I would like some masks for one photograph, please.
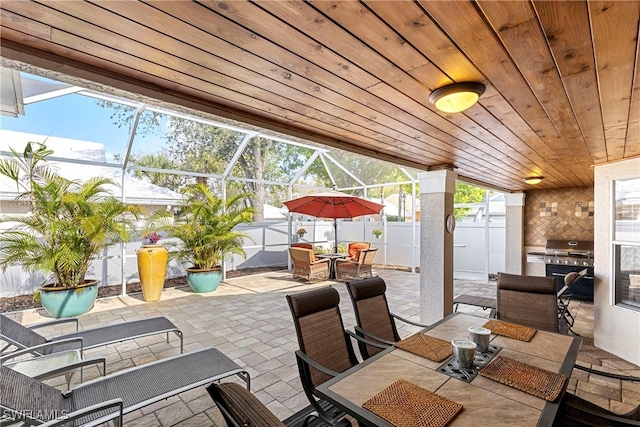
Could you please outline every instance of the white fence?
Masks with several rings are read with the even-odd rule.
[[[344,245],[354,241],[367,241],[379,249],[375,263],[398,266],[418,267],[420,256],[420,224],[407,222],[386,222],[383,227],[380,222],[362,221],[338,221],[338,243]],[[488,228],[482,223],[458,223],[454,236],[454,277],[463,279],[487,281],[487,274],[504,270],[505,234],[503,223],[489,223]],[[253,241],[247,241],[244,247],[247,255],[246,260],[236,255],[225,263],[225,270],[278,265],[288,266],[289,225],[285,222],[264,222],[238,228],[251,236]],[[115,246],[108,249],[101,258],[93,262],[86,277],[100,279],[103,285],[121,284],[123,280],[127,283],[139,281],[135,250],[140,247],[141,242],[132,242],[122,246]],[[1,275],[0,282],[0,298],[31,293],[47,279],[41,275],[25,273],[21,268],[13,267]],[[309,221],[298,225],[309,231],[301,241],[331,249],[334,244],[334,231],[333,222],[319,221]],[[184,275],[184,268],[173,260],[169,265],[167,277],[176,277]],[[380,238],[376,238],[371,231],[381,227],[384,231]],[[124,256],[124,268],[121,262]]]

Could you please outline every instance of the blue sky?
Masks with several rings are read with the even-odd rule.
[[[0,115],[0,128],[8,130],[89,141],[105,144],[106,153],[124,153],[129,136],[129,128],[125,127],[118,128],[110,117],[112,110],[98,106],[97,99],[77,94],[71,94],[25,105],[25,114],[15,118]],[[154,136],[149,138],[138,137],[133,151],[148,150],[152,147],[156,149],[164,143],[158,138]],[[112,157],[108,155],[108,161],[113,161]]]

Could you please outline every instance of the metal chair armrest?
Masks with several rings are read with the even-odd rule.
[[[363,334],[358,336],[363,337],[361,338],[365,338],[370,338],[380,342],[388,345],[389,346],[394,345],[394,342],[380,338],[366,331],[360,327],[359,326],[355,326],[354,328],[356,332],[356,334]]]
[[[563,402],[563,404],[569,407],[598,418],[605,419],[609,421],[615,423],[609,425],[629,426],[627,427],[636,426],[640,426],[640,421],[627,418],[615,415],[611,415],[607,414],[579,405],[568,402]],[[583,419],[575,418],[565,414],[564,416],[570,419],[579,422],[582,426]],[[588,424],[591,425],[596,425],[594,424]]]
[[[44,348],[51,347],[74,342],[80,342],[79,350],[83,352],[83,337],[75,337],[73,338],[63,339],[61,340],[53,341],[30,347],[5,354],[0,357],[0,364],[2,364],[6,361],[18,356],[25,354],[30,354],[35,352],[39,354],[38,350]]]
[[[414,326],[425,328],[429,326],[431,325],[427,325],[415,322],[412,321],[401,317],[395,314],[391,313],[391,316],[396,319]]]
[[[334,377],[340,374],[335,371],[329,369],[320,364],[308,356],[300,350],[296,350],[295,355],[305,363],[319,370],[324,373],[325,373]]]
[[[52,420],[40,425],[40,427],[51,427],[63,425],[92,413],[111,408],[117,407],[119,411],[114,412],[113,416],[106,416],[101,418],[105,421],[117,418],[119,420],[116,426],[123,426],[123,403],[122,399],[113,399],[98,404],[92,405],[82,409],[66,414],[62,414],[59,418]]]
[[[371,341],[359,336],[351,331],[345,330],[345,333],[359,341],[364,343],[370,346],[375,347],[381,349],[386,349],[390,346],[382,344]]]
[[[575,363],[574,368],[580,370],[593,374],[599,375],[605,377],[622,380],[633,382],[640,382],[640,377],[636,377],[617,374],[610,373],[597,370],[576,364]]]
[[[69,323],[74,322],[76,327],[76,331],[79,331],[78,326],[79,326],[77,318],[67,318],[65,319],[60,319],[52,321],[45,322],[27,326],[27,328],[33,330],[44,327],[59,324]]]

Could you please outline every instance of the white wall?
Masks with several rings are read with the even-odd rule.
[[[613,284],[612,247],[611,243],[613,219],[613,203],[612,180],[636,178],[640,177],[640,159],[634,159],[595,167],[595,258],[598,262],[594,266],[595,279],[594,290],[594,343],[597,347],[609,352],[634,364],[640,365],[640,312],[614,305]]]
[[[420,252],[420,224],[408,222],[388,222],[384,225],[375,221],[343,221],[338,224],[339,243],[346,246],[348,242],[361,241],[371,242],[373,248],[378,248],[376,263],[398,266],[415,267],[419,266]],[[286,266],[288,262],[288,223],[284,221],[266,221],[237,227],[242,231],[250,235],[254,241],[247,241],[244,246],[247,257],[234,256],[225,263],[226,270],[266,266]],[[463,225],[459,223],[454,234],[454,239],[461,239],[469,244],[469,250],[454,253],[454,275],[455,279],[479,280],[486,281],[485,260],[486,249],[483,223],[469,223]],[[32,293],[46,278],[38,274],[27,274],[18,267],[11,267],[5,273],[0,275],[0,297],[7,297]],[[120,244],[108,249],[105,254],[106,258],[94,261],[86,277],[100,279],[102,285],[114,285],[122,283]],[[299,225],[307,230],[308,234],[299,240],[328,248],[332,247],[334,241],[333,221],[305,221]],[[489,274],[504,270],[504,223],[490,223],[490,253]],[[126,244],[124,277],[126,283],[139,281],[135,250],[141,246],[140,240]],[[167,278],[183,276],[185,272],[183,266],[173,260],[169,265]],[[374,228],[384,228],[384,234],[378,239],[371,233]],[[481,242],[480,246],[476,248],[475,242]]]

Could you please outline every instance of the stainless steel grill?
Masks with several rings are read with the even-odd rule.
[[[579,272],[587,268],[587,274],[577,283],[571,287],[570,291],[574,298],[591,301],[593,301],[593,290],[594,280],[593,276],[594,254],[594,241],[567,240],[548,240],[545,247],[544,257],[544,261],[546,265],[546,276],[551,277],[556,277],[558,291],[564,286],[564,276],[571,272]]]
[[[548,240],[545,249],[545,264],[566,265],[585,267],[593,267],[593,263],[594,241],[565,240]]]

